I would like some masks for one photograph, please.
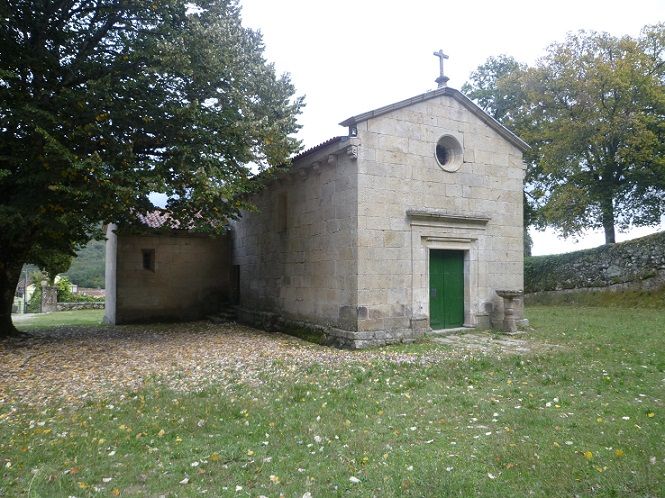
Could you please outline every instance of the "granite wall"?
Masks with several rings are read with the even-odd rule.
[[[116,234],[112,225],[107,232],[106,304],[105,322],[117,324],[135,322],[162,321],[179,321],[199,319],[218,310],[222,304],[232,299],[230,242],[228,235],[218,238],[184,232],[174,232],[166,234]],[[152,263],[143,259],[146,252],[152,253]]]
[[[532,257],[525,260],[525,293],[549,292],[563,292],[575,289],[642,290],[655,290],[665,287],[665,232],[655,234],[625,242],[601,246],[597,248],[557,255]]]

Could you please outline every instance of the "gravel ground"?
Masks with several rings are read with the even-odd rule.
[[[469,334],[469,347],[459,340],[449,347],[434,348],[423,352],[404,352],[380,348],[363,351],[346,351],[313,344],[279,333],[269,333],[236,324],[214,324],[205,322],[183,324],[107,327],[57,327],[33,331],[29,339],[0,341],[0,404],[24,403],[38,405],[57,400],[72,403],[109,396],[114,391],[139,388],[147,381],[160,383],[178,390],[199,389],[212,382],[225,387],[239,383],[258,384],[269,378],[284,378],[315,364],[329,370],[343,369],[350,364],[361,364],[380,360],[397,363],[412,363],[425,364],[484,355],[517,352],[506,348],[478,348],[478,340],[493,341],[489,334]]]

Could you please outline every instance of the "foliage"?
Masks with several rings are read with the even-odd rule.
[[[101,303],[105,302],[105,297],[101,296],[94,296],[83,294],[76,293],[71,295],[68,302],[73,303]],[[64,302],[66,301],[61,301]]]
[[[43,270],[42,275],[49,283],[49,285],[55,285],[55,280],[58,275],[68,270],[72,261],[72,256],[69,254],[62,253],[55,251],[51,251],[47,249],[38,248],[34,249],[40,253],[41,266]]]
[[[72,291],[72,282],[66,277],[64,276],[59,278],[55,285],[57,289],[57,298],[58,302],[70,302],[74,299],[74,295]]]
[[[553,44],[535,67],[525,69],[507,58],[492,60],[480,67],[469,88],[473,97],[533,146],[532,153],[527,158],[529,165],[527,193],[532,206],[538,209],[537,225],[546,223],[559,229],[564,236],[575,235],[588,228],[604,228],[607,243],[615,243],[615,228],[624,229],[630,225],[641,226],[656,225],[665,211],[665,24],[644,27],[640,38],[617,38],[605,33],[583,32],[569,35],[564,42]]]
[[[0,144],[0,336],[11,328],[8,312],[21,265],[28,260],[44,267],[58,255],[71,255],[94,234],[100,235],[99,222],[137,223],[136,214],[156,209],[147,195],[161,191],[169,196],[166,208],[173,222],[202,231],[218,231],[247,204],[245,194],[261,187],[261,181],[253,181],[252,164],[264,171],[286,164],[290,155],[299,149],[299,143],[289,135],[297,130],[296,117],[302,104],[287,76],[278,76],[264,58],[261,34],[242,26],[237,0],[156,0],[151,2],[106,0],[45,2],[40,0],[11,0],[0,4]]]
[[[94,288],[104,288],[105,284],[104,278],[105,266],[105,241],[95,240],[91,240],[83,247],[77,251],[76,256],[72,261],[72,263],[66,274],[71,281],[81,287]]]
[[[35,288],[27,304],[26,308],[26,312],[31,313],[37,313],[41,312],[42,289],[40,284],[35,284]]]
[[[175,371],[155,379],[145,379],[135,391],[121,387],[99,399],[87,390],[83,403],[49,401],[45,406],[8,405],[0,409],[0,446],[3,450],[3,484],[8,495],[79,496],[95,492],[108,495],[155,496],[162,494],[189,496],[214,493],[220,495],[311,496],[523,496],[546,497],[595,496],[660,496],[663,488],[665,413],[662,392],[665,311],[539,308],[527,311],[534,329],[525,339],[531,347],[546,341],[554,346],[544,352],[502,356],[455,351],[435,343],[388,348],[370,359],[362,352],[340,363],[343,352],[326,350],[326,363],[274,363],[268,355],[260,357],[261,370],[247,382],[238,382],[238,371],[220,372],[218,357],[213,370],[228,377],[198,389],[167,389],[167,379],[190,378],[190,372]],[[133,347],[140,333],[153,334],[144,327],[128,327]],[[413,359],[400,363],[389,360],[397,352]],[[279,338],[279,351],[293,346]],[[250,363],[242,360],[237,368],[245,372]],[[116,373],[107,367],[101,375],[110,378]],[[434,364],[427,361],[434,353],[442,358]],[[315,345],[302,351],[322,354]]]
[[[522,73],[526,71],[527,66],[519,62],[511,56],[500,55],[496,57],[491,57],[470,74],[470,80],[462,86],[461,91],[470,98],[474,100],[478,105],[495,119],[512,128],[519,117],[514,114],[519,111],[523,103],[524,97],[519,78]]]
[[[665,210],[665,24],[645,28],[640,38],[616,38],[607,34],[583,33],[569,36],[565,42],[551,46],[546,57],[529,72],[526,82],[535,120],[539,123],[539,155],[542,174],[538,182],[546,194],[540,201],[545,217],[565,234],[575,234],[586,228],[604,228],[607,243],[615,243],[615,227],[626,228],[631,224],[638,226],[658,224]]]

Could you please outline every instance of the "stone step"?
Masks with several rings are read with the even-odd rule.
[[[473,327],[455,327],[457,328],[441,329],[433,330],[426,332],[426,336],[440,337],[444,337],[450,335],[455,335],[468,333],[477,330]]]
[[[235,322],[237,319],[237,313],[235,308],[224,308],[216,313],[207,317],[209,321],[219,324],[226,323]]]

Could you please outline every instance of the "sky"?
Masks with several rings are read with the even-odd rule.
[[[450,57],[445,63],[445,73],[450,79],[448,86],[460,89],[473,70],[492,56],[506,54],[532,66],[551,43],[563,41],[567,33],[580,30],[608,32],[616,36],[638,36],[642,27],[665,20],[665,0],[602,1],[592,0],[561,0],[554,2],[507,0],[498,1],[362,0],[241,0],[243,25],[263,32],[266,59],[273,62],[279,73],[289,73],[298,95],[305,95],[306,106],[299,120],[302,128],[298,135],[307,149],[335,136],[346,134],[347,130],[337,124],[346,118],[414,96],[435,88],[439,69],[438,60],[432,53],[441,49]],[[597,246],[603,243],[605,237],[599,232],[586,234],[576,241],[558,239],[551,230],[532,233],[534,254],[550,254]],[[661,227],[616,234],[619,241],[665,229],[665,223]]]

